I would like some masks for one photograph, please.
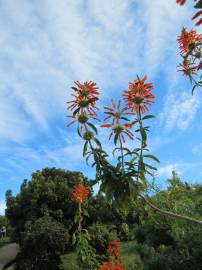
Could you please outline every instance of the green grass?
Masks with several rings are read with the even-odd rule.
[[[121,257],[125,267],[126,267],[127,270],[141,270],[143,269],[140,257],[139,256],[136,251],[136,246],[137,246],[136,242],[132,241],[134,242],[128,242],[122,243]],[[62,256],[63,265],[65,270],[79,270],[79,268],[76,262],[76,256],[75,252],[71,252],[73,253],[69,253]]]
[[[74,252],[70,253],[69,253],[62,256],[62,260],[63,264],[65,270],[79,270],[79,268],[76,262],[76,253]]]

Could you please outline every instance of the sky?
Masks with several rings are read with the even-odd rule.
[[[109,105],[111,98],[118,99],[131,82],[136,78],[137,73],[141,78],[146,74],[155,87],[154,92],[156,96],[155,104],[151,108],[151,113],[157,117],[149,121],[150,127],[149,146],[151,153],[156,155],[161,161],[157,166],[156,180],[159,186],[164,186],[172,171],[176,169],[182,180],[191,183],[202,183],[202,105],[202,94],[199,88],[192,97],[190,82],[177,71],[177,65],[181,60],[176,39],[184,25],[189,29],[195,25],[190,19],[194,12],[192,5],[178,6],[175,0],[166,1],[158,0],[101,0],[62,0],[58,1],[48,0],[39,1],[21,0],[0,1],[0,140],[0,214],[4,214],[5,204],[5,190],[11,189],[14,195],[18,192],[23,179],[31,179],[32,173],[45,167],[58,167],[68,170],[81,171],[90,178],[94,177],[94,170],[85,164],[82,154],[83,142],[77,135],[75,126],[67,128],[68,120],[66,116],[70,114],[67,110],[66,102],[70,100],[71,88],[75,80],[83,81],[92,80],[96,82],[100,90],[100,97],[99,106]],[[114,143],[107,141],[108,131],[100,128],[98,123],[98,129],[105,148],[111,150]],[[135,142],[128,142],[129,147]]]

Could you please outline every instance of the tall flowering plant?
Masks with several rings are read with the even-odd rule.
[[[83,182],[84,181],[79,181],[81,182],[74,186],[72,196],[72,201],[77,204],[78,204],[78,213],[75,217],[75,221],[78,225],[77,229],[73,235],[73,244],[76,244],[77,260],[81,269],[86,270],[93,270],[97,269],[98,265],[97,259],[96,252],[89,242],[90,242],[91,238],[87,230],[82,228],[82,223],[84,214],[83,211],[82,207],[84,203],[86,203],[87,200],[89,196],[90,190]]]
[[[84,82],[83,84],[79,82],[75,82],[75,86],[71,88],[77,93],[72,95],[74,100],[68,102],[68,108],[72,110],[72,115],[68,117],[75,119],[67,125],[77,122],[77,131],[79,136],[84,140],[83,154],[87,162],[92,161],[91,165],[96,167],[96,182],[100,182],[100,191],[105,193],[109,199],[113,200],[119,203],[128,202],[135,197],[141,192],[147,191],[148,183],[146,179],[146,175],[153,175],[153,171],[157,169],[147,162],[148,159],[159,162],[157,158],[149,153],[147,146],[147,135],[149,131],[149,126],[143,124],[149,119],[155,116],[148,114],[150,105],[154,103],[155,96],[152,92],[154,88],[152,83],[147,82],[147,78],[145,75],[141,80],[138,76],[134,82],[128,84],[128,89],[123,91],[122,98],[117,103],[111,99],[111,106],[104,106],[104,113],[106,116],[103,123],[100,127],[110,129],[109,135],[109,139],[113,138],[114,148],[112,152],[117,161],[116,165],[111,165],[108,158],[109,154],[104,149],[98,138],[98,131],[93,121],[100,121],[97,117],[97,108],[96,104],[99,94],[96,84],[92,82]],[[135,141],[136,145],[130,149],[126,148],[127,139]]]
[[[122,94],[122,98],[117,102],[111,99],[111,106],[104,106],[104,113],[106,116],[100,127],[110,129],[109,136],[110,141],[113,138],[114,147],[112,153],[117,161],[115,165],[109,162],[109,153],[103,147],[98,137],[98,132],[97,125],[93,121],[101,121],[97,115],[98,108],[97,103],[99,96],[99,90],[95,82],[89,81],[82,83],[76,81],[72,88],[74,92],[72,95],[73,99],[68,102],[68,109],[72,110],[72,115],[67,116],[73,120],[67,126],[77,123],[77,130],[78,134],[84,142],[83,149],[83,156],[88,164],[96,168],[96,178],[94,184],[99,183],[100,192],[104,193],[111,202],[116,202],[117,206],[121,204],[125,206],[135,199],[140,198],[154,210],[162,214],[190,221],[195,223],[202,224],[202,221],[198,220],[161,209],[153,205],[146,194],[149,186],[148,176],[152,176],[157,169],[152,163],[159,162],[158,158],[150,153],[147,140],[150,128],[146,122],[155,116],[149,114],[149,107],[155,103],[155,96],[153,93],[154,86],[151,82],[147,82],[147,75],[142,78],[137,77],[133,82],[129,82],[128,89],[124,90]],[[180,40],[183,52],[187,48],[187,44]],[[127,140],[134,141],[130,145],[130,150],[127,146]],[[194,36],[197,42],[201,39],[194,32]],[[82,196],[74,196],[82,203]]]

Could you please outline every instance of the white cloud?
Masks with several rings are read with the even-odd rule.
[[[184,162],[180,162],[178,163],[173,163],[167,164],[164,166],[158,168],[157,176],[158,175],[160,177],[170,177],[172,175],[172,171],[174,171],[178,173],[179,174],[183,174],[194,168],[199,167],[201,167],[202,163],[200,162],[196,162],[188,163]]]
[[[6,206],[5,202],[0,202],[0,215],[4,215],[5,213]]]
[[[69,96],[64,93],[69,87],[71,81],[75,79],[85,80],[92,79],[98,82],[102,89],[102,96],[107,97],[117,90],[114,86],[120,84],[126,88],[127,81],[133,79],[136,73],[149,73],[155,76],[160,63],[171,53],[177,32],[177,24],[182,22],[187,17],[188,9],[184,8],[179,11],[179,7],[174,3],[160,0],[152,1],[145,0],[140,4],[136,1],[129,0],[123,1],[104,0],[101,5],[99,0],[80,1],[80,0],[55,2],[50,0],[30,2],[23,0],[16,2],[9,0],[1,3],[0,20],[0,29],[2,34],[0,39],[1,51],[1,68],[0,72],[1,90],[4,94],[1,103],[10,108],[9,115],[3,106],[0,116],[0,132],[2,136],[12,139],[12,131],[18,127],[18,141],[22,140],[31,133],[33,134],[31,127],[47,133],[53,120],[60,119],[64,115],[65,107],[65,100]],[[11,124],[11,114],[15,120],[15,125]],[[15,105],[11,105],[15,99]],[[168,48],[165,53],[165,46]]]
[[[198,110],[200,107],[200,99],[199,99],[197,94],[191,96],[190,92],[182,92],[180,95],[172,92],[166,98],[165,106],[164,107],[163,111],[160,116],[161,120],[161,122],[165,128],[166,131],[171,131],[175,129],[185,130],[193,121],[194,120]]]

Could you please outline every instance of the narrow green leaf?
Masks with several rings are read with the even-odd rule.
[[[97,135],[97,128],[91,123],[87,122],[87,125],[91,127],[95,132]]]
[[[155,118],[155,116],[153,115],[147,115],[143,117],[142,120],[150,119],[151,118]]]
[[[156,170],[157,172],[157,168],[145,163],[144,164],[145,166],[153,170]]]
[[[74,116],[79,112],[80,108],[78,108],[73,112],[73,116]]]
[[[83,148],[83,158],[86,154],[88,143],[88,141],[86,141]]]
[[[116,145],[119,135],[118,133],[117,133],[114,138],[114,144]]]
[[[78,135],[82,138],[82,136],[80,132],[79,127],[77,127],[77,131]]]
[[[94,137],[93,139],[97,145],[101,148],[102,148],[102,146],[100,142],[97,138]]]
[[[143,157],[152,159],[157,162],[160,163],[160,160],[156,157],[153,155],[149,154],[147,155],[143,155]]]

